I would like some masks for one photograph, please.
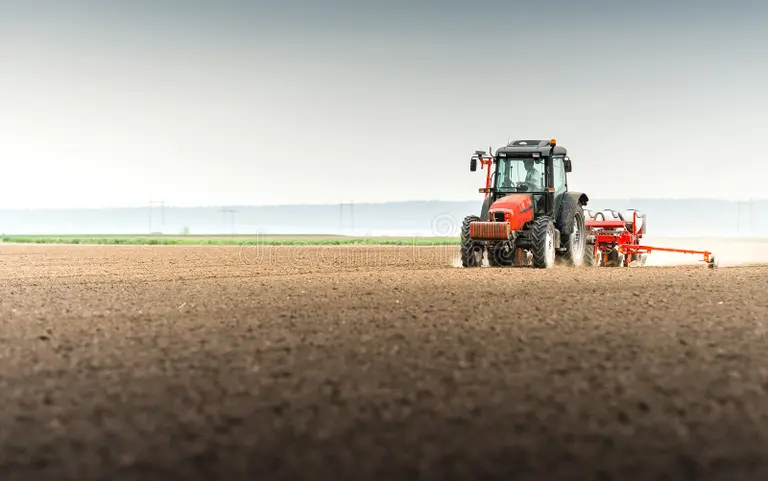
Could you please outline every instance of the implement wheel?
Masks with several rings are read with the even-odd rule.
[[[601,254],[599,251],[595,255],[595,244],[586,244],[584,252],[584,265],[588,267],[592,267],[600,265]]]
[[[614,249],[609,252],[607,257],[608,265],[612,267],[624,267],[625,255],[619,252],[618,249]]]

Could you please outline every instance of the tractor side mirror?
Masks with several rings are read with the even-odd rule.
[[[568,158],[567,157],[564,161],[565,172],[568,173],[572,172],[572,164],[570,159]]]
[[[477,159],[476,157],[472,157],[470,161],[470,170],[471,172],[475,172],[477,169]]]

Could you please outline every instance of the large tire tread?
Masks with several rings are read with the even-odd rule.
[[[563,198],[562,209],[556,223],[556,228],[560,229],[561,245],[566,249],[559,255],[559,259],[562,264],[573,267],[582,267],[585,263],[584,255],[578,259],[573,258],[575,257],[570,245],[571,237],[574,231],[574,217],[579,217],[579,226],[581,237],[579,241],[585,256],[586,252],[586,238],[587,236],[585,223],[586,219],[584,207],[577,198],[566,193]]]
[[[539,216],[534,222],[531,230],[531,234],[533,261],[533,267],[538,268],[546,268],[552,266],[547,266],[547,252],[546,237],[548,233],[554,237],[554,224],[550,216]]]
[[[471,215],[464,218],[462,223],[461,234],[461,245],[460,249],[462,266],[466,268],[471,267],[482,267],[482,254],[484,251],[485,247],[483,242],[470,239],[469,232],[470,223],[481,219],[477,216]],[[480,254],[481,252],[479,262],[476,255],[479,250]]]

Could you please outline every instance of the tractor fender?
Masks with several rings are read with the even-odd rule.
[[[492,203],[492,197],[490,193],[488,193],[485,197],[484,201],[481,208],[480,218],[484,221],[488,219],[488,215],[490,207]]]
[[[570,191],[565,194],[569,196],[569,197],[573,197],[577,202],[583,206],[587,205],[589,200],[588,196],[585,193],[579,192]]]
[[[589,199],[587,195],[583,193],[570,191],[565,193],[562,204],[562,209],[556,223],[557,228],[562,232],[560,233],[567,235],[571,234],[573,227],[571,219],[577,209],[583,211],[583,207],[587,204]]]

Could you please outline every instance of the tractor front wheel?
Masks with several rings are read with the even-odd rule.
[[[487,251],[488,262],[490,267],[509,267],[516,266],[517,264],[518,249],[514,245],[509,242],[501,242],[497,243],[489,244]]]
[[[461,231],[461,245],[460,249],[462,265],[464,267],[482,267],[483,256],[485,249],[484,243],[470,238],[470,223],[481,219],[478,216],[470,215],[463,220]]]
[[[555,262],[556,251],[555,248],[555,230],[554,223],[550,217],[546,216],[541,216],[534,221],[531,234],[533,261],[533,267],[538,268],[552,268]]]

